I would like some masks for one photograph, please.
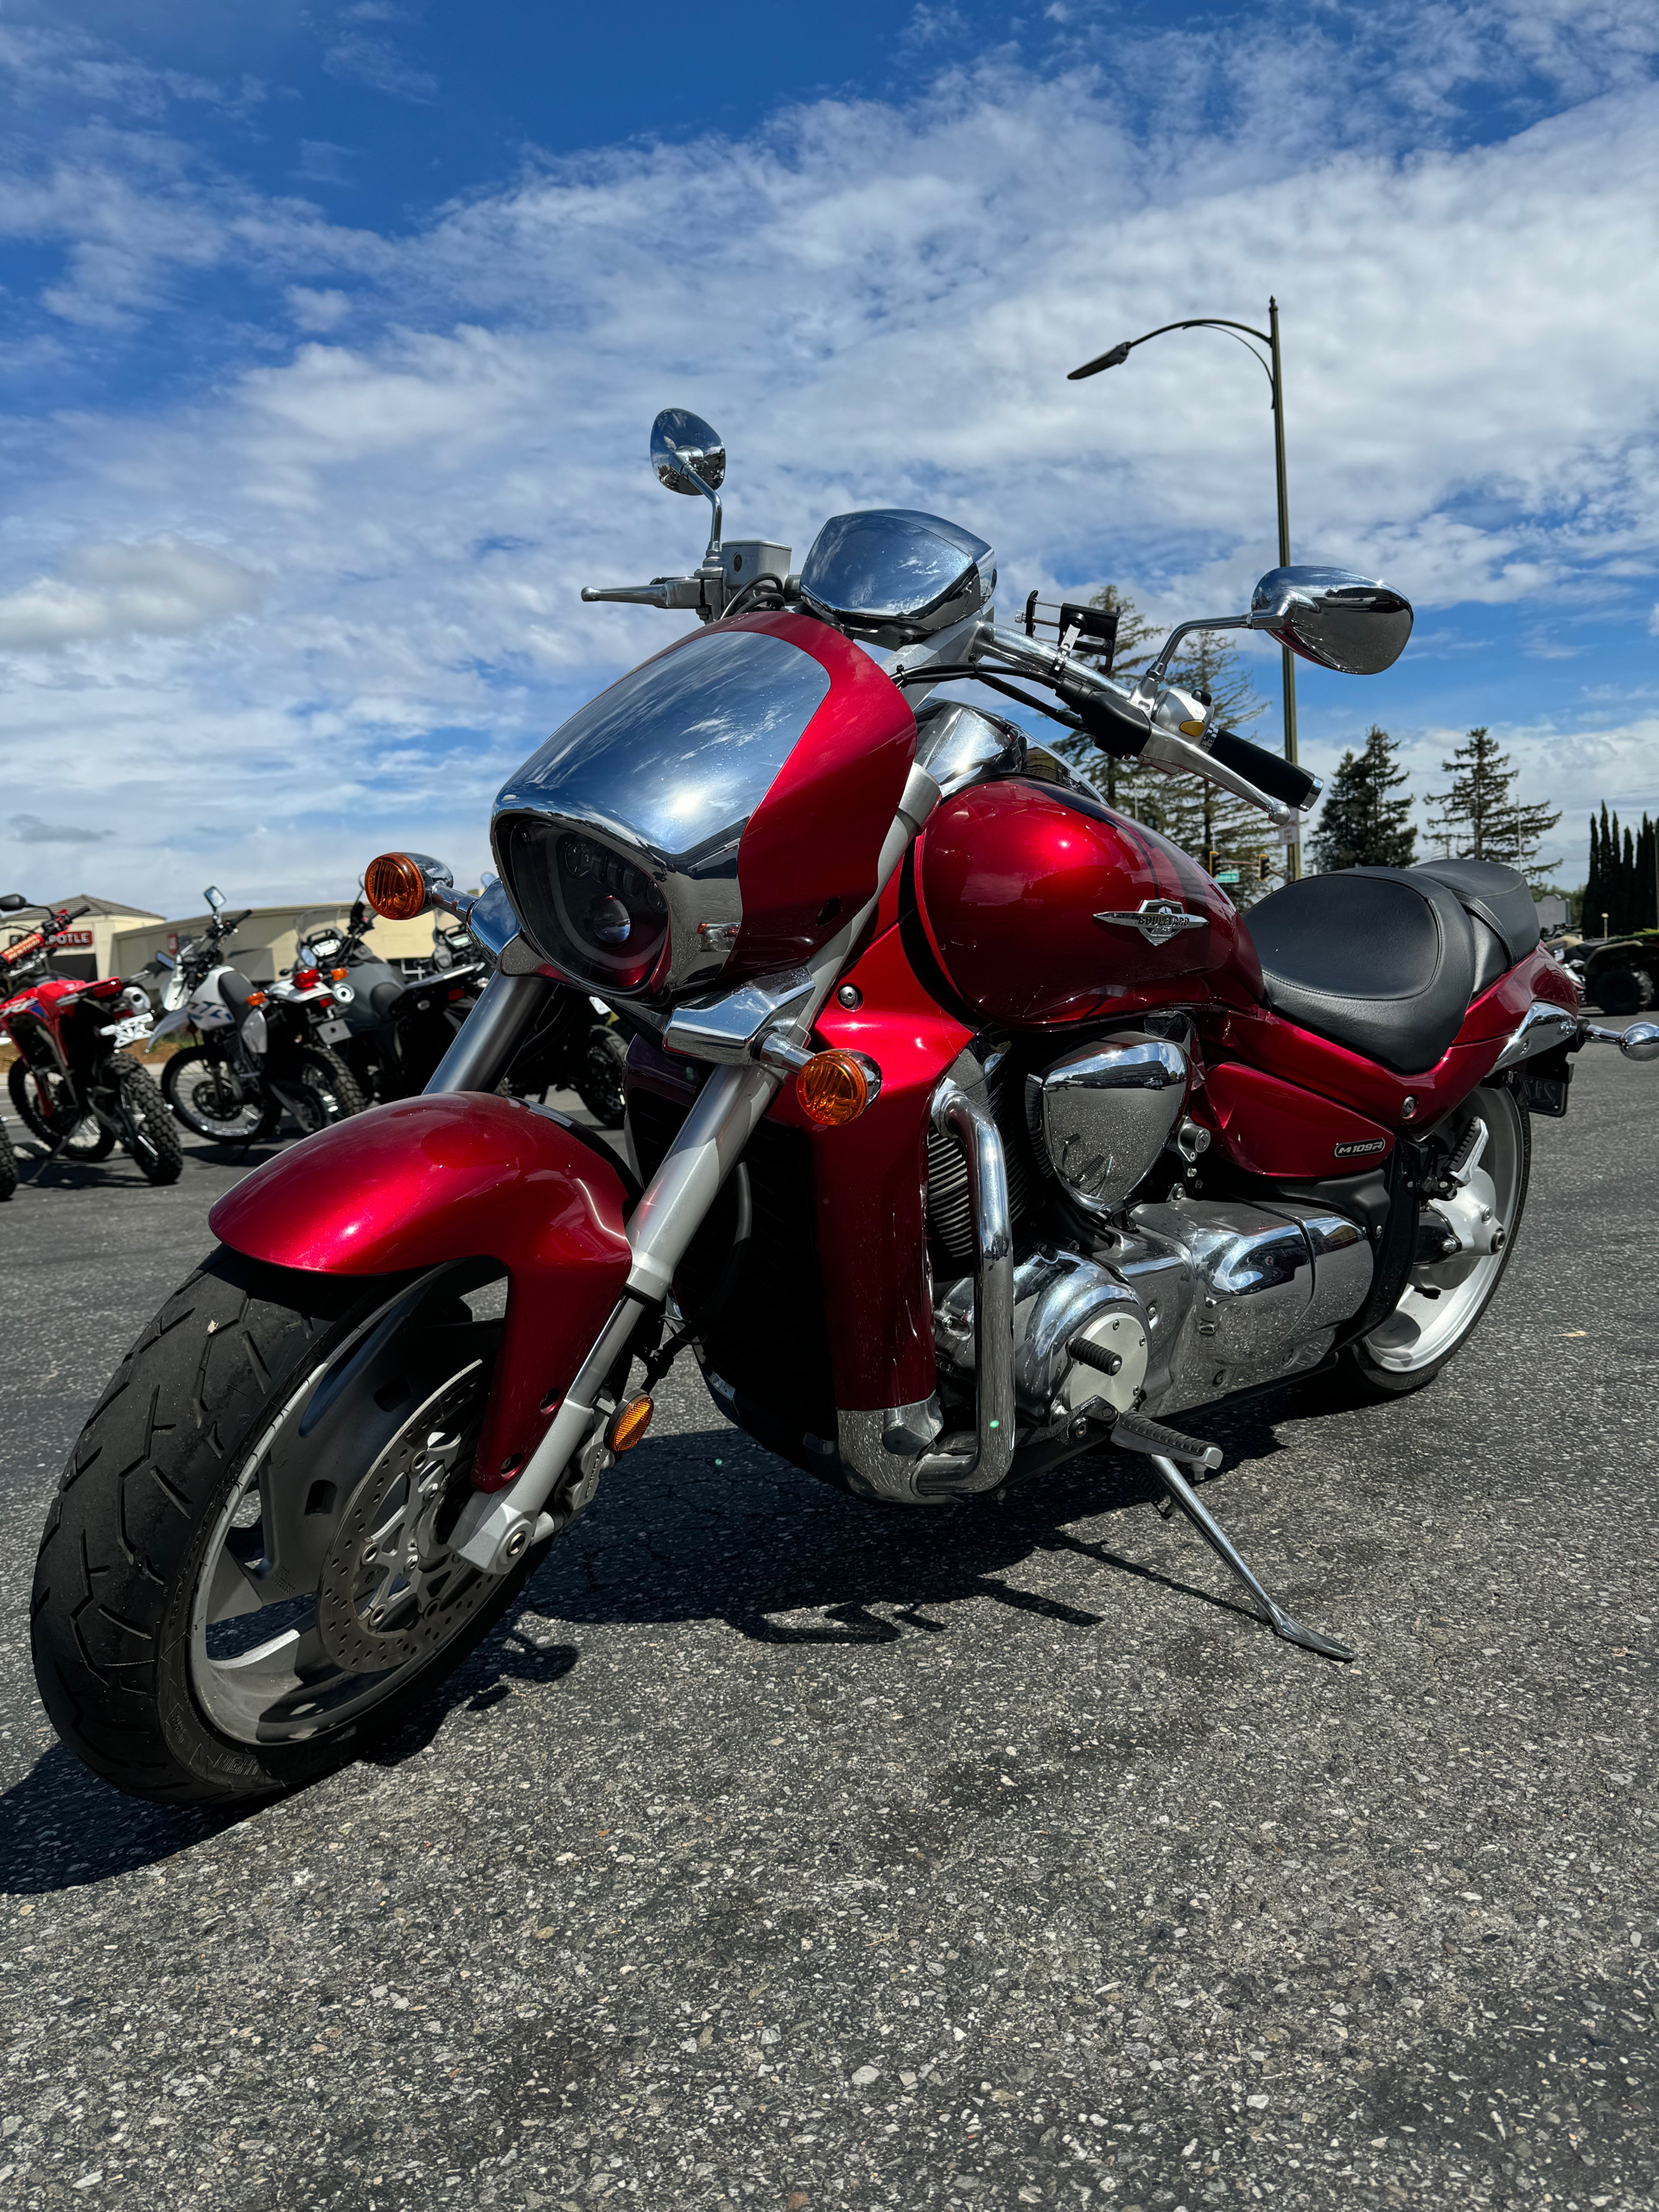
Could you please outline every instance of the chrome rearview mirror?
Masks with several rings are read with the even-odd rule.
[[[1267,632],[1307,660],[1340,672],[1370,675],[1385,671],[1397,659],[1409,639],[1414,620],[1411,604],[1392,588],[1349,571],[1330,568],[1291,566],[1269,571],[1255,588],[1247,626]]]
[[[204,899],[213,912],[217,912],[224,908],[227,903],[222,892],[218,887],[210,885],[203,893]]]
[[[660,411],[652,425],[650,445],[651,461],[660,482],[670,490],[688,496],[712,496],[721,486],[728,461],[722,441],[706,421],[689,410],[671,407]]]

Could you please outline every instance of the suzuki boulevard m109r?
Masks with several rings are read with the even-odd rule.
[[[996,620],[991,548],[957,523],[901,510],[829,520],[796,574],[785,547],[720,537],[721,448],[706,423],[673,410],[652,435],[662,480],[715,505],[715,535],[696,574],[589,595],[696,612],[702,621],[580,710],[508,780],[493,813],[499,884],[470,903],[416,856],[388,855],[368,873],[371,899],[430,895],[493,945],[499,968],[424,1096],[375,1107],[259,1168],[215,1207],[218,1248],[134,1345],[77,1445],[43,1539],[32,1612],[37,1679],[54,1726],[91,1767],[122,1787],[169,1802],[228,1802],[296,1783],[352,1755],[454,1669],[650,1420],[656,1378],[689,1344],[721,1411],[774,1451],[862,1499],[918,1507],[984,1496],[1104,1444],[1136,1453],[1288,1640],[1339,1658],[1345,1647],[1290,1618],[1236,1552],[1189,1478],[1217,1461],[1205,1409],[1324,1369],[1373,1398],[1421,1388],[1471,1337],[1513,1250],[1528,1192],[1529,1113],[1564,1110],[1573,1053],[1592,1039],[1517,874],[1471,861],[1292,881],[1243,918],[1189,856],[1102,800],[1015,725],[934,690],[967,677],[1027,700],[1116,753],[1221,785],[1292,833],[1313,779],[1223,729],[1166,672],[1192,627],[1257,629],[1330,670],[1379,671],[1404,647],[1413,615],[1399,593],[1340,569],[1282,568],[1262,579],[1247,612],[1181,626],[1139,681],[1113,681],[1101,636],[1062,608],[1052,637]],[[556,1114],[495,1093],[515,1049],[561,985],[601,997],[630,1027],[630,1169]],[[1659,1055],[1659,1028],[1610,1038],[1636,1058]]]

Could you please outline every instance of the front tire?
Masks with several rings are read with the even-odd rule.
[[[10,1200],[18,1185],[18,1173],[16,1155],[3,1125],[0,1125],[0,1203]]]
[[[1470,1185],[1503,1230],[1501,1249],[1415,1266],[1391,1314],[1341,1355],[1338,1389],[1345,1382],[1349,1395],[1372,1402],[1409,1395],[1426,1387],[1468,1342],[1494,1296],[1512,1255],[1530,1183],[1530,1117],[1512,1088],[1501,1083],[1478,1087],[1458,1110],[1444,1136],[1452,1153],[1477,1116],[1486,1123],[1489,1137]]]
[[[35,1666],[41,1694],[58,1734],[94,1772],[124,1790],[168,1804],[231,1805],[298,1786],[347,1761],[401,1723],[511,1606],[541,1550],[500,1579],[480,1576],[446,1549],[445,1535],[469,1491],[470,1452],[499,1339],[499,1323],[476,1322],[457,1296],[462,1276],[355,1279],[296,1274],[220,1250],[169,1300],[124,1359],[71,1454],[41,1543],[31,1611]]]
[[[116,1088],[120,1118],[125,1130],[125,1146],[149,1184],[164,1186],[176,1181],[183,1168],[183,1153],[178,1129],[159,1088],[146,1071],[124,1055],[116,1055],[110,1069]]]

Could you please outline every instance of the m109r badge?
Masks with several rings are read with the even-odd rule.
[[[1354,1141],[1339,1143],[1333,1147],[1333,1157],[1343,1158],[1376,1154],[1387,1150],[1389,1140],[1380,1137],[1373,1140]]]

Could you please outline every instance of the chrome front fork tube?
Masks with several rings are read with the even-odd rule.
[[[509,975],[499,969],[490,979],[425,1087],[426,1094],[493,1090],[555,984],[537,974]]]
[[[489,1572],[505,1572],[537,1537],[544,1510],[568,1465],[594,1427],[600,1394],[613,1368],[626,1352],[643,1315],[661,1306],[681,1259],[768,1105],[780,1078],[772,1069],[753,1065],[721,1065],[712,1070],[680,1131],[630,1218],[627,1231],[633,1260],[622,1296],[524,1470],[507,1488],[493,1493],[475,1492],[464,1508],[454,1534],[454,1548],[473,1565]]]

